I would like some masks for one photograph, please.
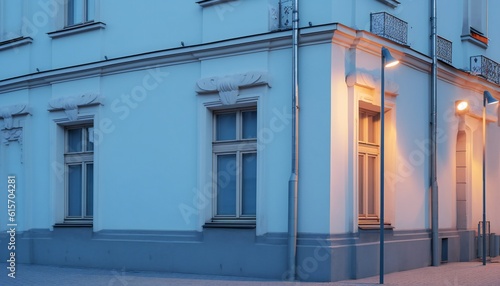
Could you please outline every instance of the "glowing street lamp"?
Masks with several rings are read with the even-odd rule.
[[[469,106],[468,101],[464,100],[458,100],[460,101],[456,101],[455,105],[456,107],[456,111],[458,114],[462,114],[466,112],[469,108]]]
[[[385,96],[385,68],[393,67],[399,64],[399,60],[395,59],[390,53],[388,49],[382,46],[381,53],[381,90],[380,119],[380,123],[381,127],[380,138],[380,267],[379,280],[380,284],[383,284],[384,278],[384,144],[385,130],[384,126]]]
[[[483,94],[482,127],[483,129],[482,132],[483,137],[482,140],[482,166],[483,204],[482,229],[482,235],[483,233],[482,242],[482,259],[483,265],[486,265],[486,202],[486,156],[485,152],[486,140],[486,105],[497,103],[499,101],[493,97],[489,91],[484,91]],[[468,102],[464,100],[460,100],[455,102],[457,113],[462,114],[468,110],[469,106]]]
[[[483,155],[482,162],[483,166],[482,170],[483,192],[483,226],[482,224],[483,230],[483,242],[482,255],[483,265],[486,265],[486,166],[485,162],[486,158],[485,156],[486,134],[486,104],[493,104],[499,101],[493,97],[489,91],[484,91],[483,96],[483,109],[482,118],[483,128],[482,151],[482,157]]]

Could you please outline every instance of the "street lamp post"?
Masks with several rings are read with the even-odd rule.
[[[483,127],[482,134],[483,135],[482,142],[482,162],[483,166],[482,171],[483,196],[483,206],[482,229],[483,235],[482,240],[483,244],[482,251],[482,259],[483,265],[486,265],[486,163],[485,165],[486,159],[485,155],[486,137],[486,104],[493,104],[499,101],[493,97],[489,91],[484,91],[483,96],[483,101],[482,124],[482,129]]]
[[[486,246],[487,242],[486,235],[486,156],[485,152],[486,142],[486,104],[493,104],[498,102],[498,100],[492,96],[489,91],[484,91],[483,96],[482,122],[482,182],[483,190],[482,188],[483,198],[482,233],[482,261],[483,265],[486,265]],[[456,102],[456,108],[459,114],[465,113],[468,109],[468,102],[462,100]],[[479,232],[478,235],[479,238]]]
[[[387,48],[382,47],[381,52],[381,94],[380,117],[380,184],[380,264],[379,283],[382,284],[384,283],[384,145],[385,129],[384,125],[385,99],[385,75],[384,75],[386,67],[392,67],[398,64],[400,62],[392,57],[392,56]]]

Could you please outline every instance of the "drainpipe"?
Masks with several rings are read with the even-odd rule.
[[[437,92],[437,54],[436,50],[437,42],[437,0],[431,0],[432,6],[432,10],[431,25],[432,29],[431,42],[432,66],[431,93],[431,140],[431,184],[431,205],[432,227],[432,266],[440,266],[439,253],[439,237],[438,214],[438,195],[437,172]]]
[[[296,266],[297,244],[297,224],[298,218],[297,214],[298,186],[298,161],[299,153],[298,149],[299,137],[299,118],[298,113],[299,105],[298,72],[298,0],[293,0],[292,45],[292,155],[291,174],[288,185],[288,194],[289,192],[288,204],[288,280],[293,281],[296,279]]]

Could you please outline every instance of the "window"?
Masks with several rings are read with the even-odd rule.
[[[461,37],[463,41],[468,41],[483,48],[487,48],[488,44],[488,25],[487,21],[488,17],[488,0],[469,0],[464,2],[464,12],[463,19],[464,23],[463,26],[462,37]]]
[[[257,146],[257,113],[256,109],[241,109],[226,111],[214,112],[213,117],[213,140],[212,144],[213,156],[214,183],[213,222],[226,222],[235,221],[240,222],[244,221],[255,222],[256,214],[256,200]]]
[[[93,21],[95,12],[95,0],[68,0],[67,5],[67,11],[66,26],[71,26]]]
[[[487,10],[487,0],[475,0],[471,2],[470,11],[470,25],[471,31],[473,31],[477,33],[484,34],[486,33],[486,25],[487,25],[486,21],[487,17],[486,18]]]
[[[23,12],[23,6],[21,1],[12,1],[0,0],[0,42],[15,39],[21,37],[21,28]]]
[[[378,220],[378,193],[379,155],[380,148],[379,143],[379,133],[380,117],[378,112],[360,109],[359,113],[358,154],[358,212],[360,223],[368,223],[372,220]]]
[[[93,165],[94,139],[92,126],[78,126],[76,127],[70,127],[65,130],[65,152],[64,156],[65,172],[65,202],[66,206],[65,213],[65,221],[85,221],[92,220],[93,214]]]

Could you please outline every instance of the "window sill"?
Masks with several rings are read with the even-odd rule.
[[[378,1],[383,3],[391,7],[391,8],[395,8],[401,3],[397,0],[378,0]]]
[[[361,230],[380,230],[380,222],[378,218],[375,218],[371,219],[360,219],[358,222],[358,228]],[[385,222],[384,225],[384,229],[386,230],[390,230],[394,229],[390,222]]]
[[[32,38],[28,37],[20,37],[16,38],[0,42],[0,50],[5,50],[14,47],[16,47],[32,43]]]
[[[62,227],[60,228],[67,227],[93,227],[93,222],[91,221],[70,221],[66,222],[53,224],[55,225],[53,227],[57,228]]]
[[[486,49],[488,48],[487,39],[486,37],[486,42],[479,40],[475,38],[471,35],[462,35],[461,38],[462,42],[466,41],[471,43],[475,45],[484,49]]]
[[[203,225],[203,228],[223,228],[244,229],[253,229],[257,226],[256,225],[255,221],[247,221],[237,222],[233,221],[229,222],[222,222],[216,221],[218,222],[208,222]]]
[[[235,1],[233,0],[203,0],[196,2],[196,3],[203,7],[207,7],[213,5],[222,3],[226,2]]]
[[[357,227],[361,230],[380,230],[380,225],[369,225],[361,224]],[[384,224],[384,230],[392,230],[395,228],[392,225],[388,224]]]
[[[52,39],[72,35],[89,31],[97,30],[105,28],[106,24],[102,22],[87,22],[81,24],[65,27],[64,29],[47,33]]]

